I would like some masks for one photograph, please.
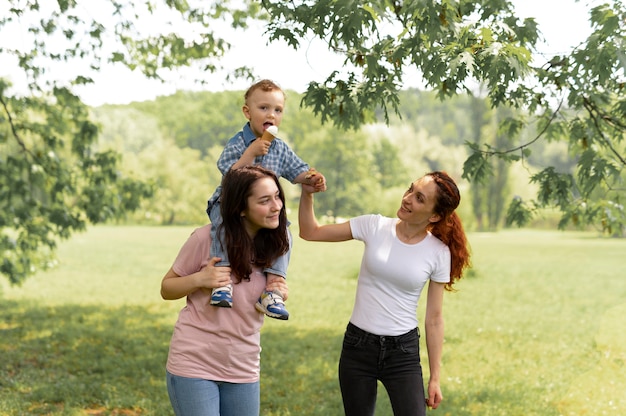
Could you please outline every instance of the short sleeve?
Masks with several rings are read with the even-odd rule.
[[[210,255],[210,249],[211,241],[210,234],[211,224],[195,229],[181,248],[176,258],[172,267],[173,271],[180,276],[186,276],[194,273],[200,270],[207,265]]]
[[[437,253],[435,267],[429,279],[441,283],[447,283],[450,281],[451,263],[451,256],[450,251],[448,247],[442,244]]]
[[[376,228],[381,216],[379,215],[370,214],[356,217],[350,219],[350,225],[353,237],[356,240],[365,241],[372,232]]]

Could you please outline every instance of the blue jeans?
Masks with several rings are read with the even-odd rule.
[[[201,379],[176,376],[168,372],[166,374],[169,398],[176,416],[258,416],[260,412],[260,382],[248,383],[237,383],[219,382]]]
[[[212,257],[220,257],[222,260],[215,265],[217,266],[229,266],[230,264],[224,241],[225,242],[223,228],[219,226],[222,224],[222,219],[220,211],[220,205],[218,201],[210,207],[209,216],[212,225],[211,228],[211,244],[210,253]],[[290,260],[290,250],[276,259],[272,265],[264,270],[265,273],[271,273],[286,278],[288,265]],[[290,249],[292,244],[292,236],[290,230],[287,229],[289,240]]]
[[[419,351],[419,330],[416,328],[400,336],[380,336],[369,333],[349,323],[345,332],[339,364],[339,378],[345,413],[346,416],[374,416],[377,393],[377,381],[381,381],[387,391],[395,416],[421,416],[426,415],[424,386]]]

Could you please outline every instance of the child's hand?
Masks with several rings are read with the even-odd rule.
[[[313,192],[322,192],[326,190],[326,184],[325,177],[319,172],[314,169],[316,168],[311,168],[305,177],[306,183],[302,185],[307,185],[313,188]],[[307,188],[308,192],[310,188]]]
[[[252,152],[254,157],[267,155],[271,142],[258,138],[250,144],[246,150]]]

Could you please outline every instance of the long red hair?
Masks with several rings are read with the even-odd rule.
[[[454,180],[445,172],[439,171],[435,171],[424,175],[431,177],[437,185],[437,199],[434,209],[435,213],[441,216],[441,220],[431,224],[429,231],[436,237],[449,247],[451,255],[451,267],[450,280],[445,286],[446,290],[453,290],[454,283],[462,277],[464,270],[470,266],[470,252],[465,232],[460,218],[455,211],[460,202],[460,192]]]

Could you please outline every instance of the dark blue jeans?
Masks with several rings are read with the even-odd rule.
[[[345,333],[339,365],[339,378],[344,408],[346,416],[374,416],[377,393],[377,381],[381,381],[387,391],[395,416],[421,416],[426,415],[424,386],[419,353],[419,332],[418,327],[400,336],[380,336],[369,333],[349,323]]]

